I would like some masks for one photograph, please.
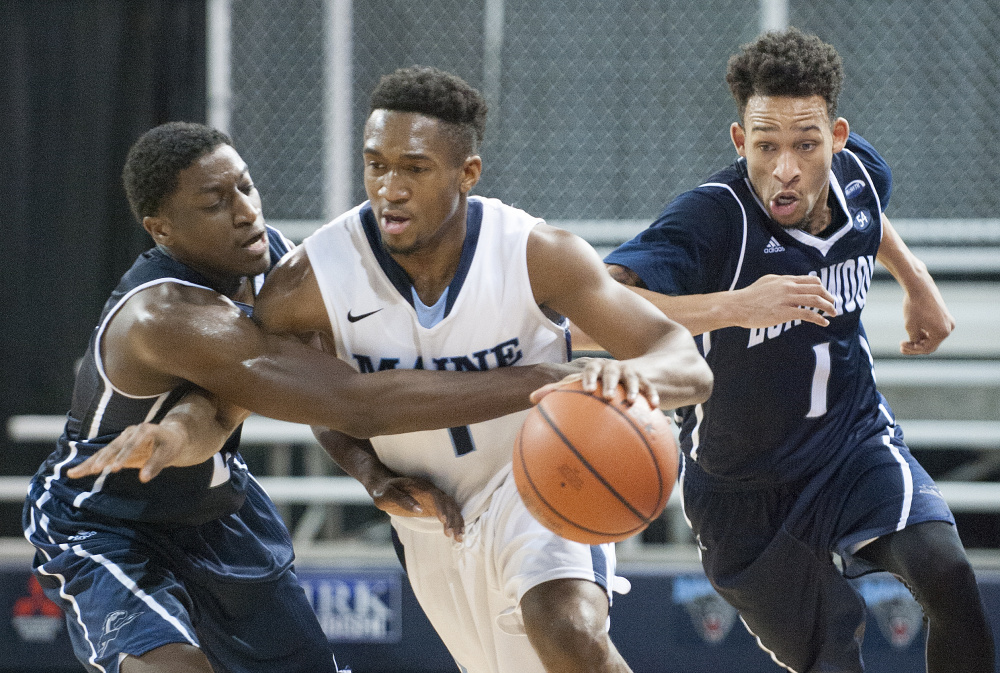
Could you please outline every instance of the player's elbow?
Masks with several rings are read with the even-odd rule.
[[[676,404],[672,408],[701,403],[707,400],[713,392],[714,376],[710,367],[695,345],[695,343],[688,330],[675,322],[666,343],[671,365],[668,378],[669,384],[676,392]]]
[[[714,376],[707,362],[699,354],[695,359],[693,366],[694,372],[693,397],[696,398],[696,403],[700,403],[706,401],[711,395],[714,385]]]
[[[708,364],[700,354],[696,352],[684,356],[676,368],[672,384],[677,388],[676,397],[680,398],[675,406],[685,406],[702,403],[710,397],[714,384],[714,376]]]

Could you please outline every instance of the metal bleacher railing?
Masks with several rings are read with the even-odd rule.
[[[877,274],[865,311],[865,323],[876,360],[876,372],[880,388],[897,393],[903,404],[889,396],[900,417],[908,444],[915,451],[953,451],[965,458],[937,480],[944,496],[955,512],[1000,513],[1000,483],[985,481],[1000,471],[1000,320],[991,308],[1000,284],[1000,220],[937,221],[933,220],[902,220],[894,223],[939,280],[939,285],[960,327],[935,356],[924,358],[894,358],[903,334],[900,292],[885,272]],[[242,442],[249,447],[266,448],[270,468],[257,478],[279,506],[305,505],[296,518],[293,535],[301,554],[317,543],[330,512],[343,505],[371,505],[366,491],[350,477],[331,475],[328,462],[308,427],[254,416],[246,421]],[[554,221],[587,239],[602,253],[634,235],[649,223],[637,221]],[[65,418],[61,416],[11,416],[6,431],[12,442],[51,443],[60,435]],[[922,413],[920,404],[912,405],[916,413],[905,412],[907,395],[920,401],[936,395],[943,400],[961,400],[961,394],[972,395],[982,407],[965,415],[944,411],[942,417]],[[25,496],[28,476],[0,477],[0,501],[19,501]],[[668,503],[668,525],[674,541],[686,544],[677,493]],[[303,476],[291,476],[289,453],[291,447],[306,447],[308,456]],[[284,230],[298,240],[309,233],[318,223],[285,223]],[[626,555],[642,546],[636,540],[622,550]]]

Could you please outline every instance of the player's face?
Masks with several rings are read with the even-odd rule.
[[[848,135],[847,121],[839,117],[831,126],[826,103],[821,96],[799,97],[753,95],[747,103],[743,125],[733,124],[731,130],[733,141],[740,155],[746,158],[750,181],[771,218],[785,228],[799,228],[815,235],[829,224],[830,214],[827,204],[832,156],[843,149]]]
[[[410,255],[434,249],[437,244],[451,236],[464,236],[466,196],[478,180],[481,170],[481,161],[478,156],[456,157],[455,141],[449,134],[444,122],[422,114],[383,110],[375,110],[368,119],[364,135],[364,180],[366,192],[379,225],[383,245],[391,254]]]
[[[247,166],[232,146],[221,145],[178,173],[178,187],[163,203],[157,216],[145,218],[143,223],[156,242],[167,247],[173,256],[224,287],[244,277],[253,276],[266,271],[270,264],[270,255],[259,193],[251,180]]]

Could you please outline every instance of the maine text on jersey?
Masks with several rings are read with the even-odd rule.
[[[477,351],[469,355],[431,358],[432,368],[441,371],[485,371],[491,368],[511,366],[523,358],[523,353],[519,346],[519,338],[512,338],[487,349]],[[361,373],[370,373],[398,368],[402,358],[383,357],[351,353]],[[409,368],[414,369],[426,369],[422,354]],[[374,365],[376,357],[380,360],[377,370]]]
[[[819,276],[823,285],[835,298],[835,309],[838,316],[859,311],[864,307],[871,282],[875,259],[874,255],[869,255],[847,260],[824,268],[818,272],[810,271],[808,275]],[[801,324],[802,320],[796,320],[765,328],[751,328],[747,349],[762,343],[767,339],[774,339],[794,327]]]

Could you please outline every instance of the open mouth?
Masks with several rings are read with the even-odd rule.
[[[787,216],[793,214],[797,206],[799,199],[793,195],[786,194],[782,194],[773,198],[770,204],[772,216],[777,217]]]
[[[400,233],[406,228],[410,221],[410,218],[403,215],[395,214],[383,214],[381,223],[384,232],[391,235]]]
[[[268,244],[266,236],[266,231],[261,231],[260,233],[254,236],[244,243],[242,247],[252,253],[259,254],[267,250],[267,246]]]

